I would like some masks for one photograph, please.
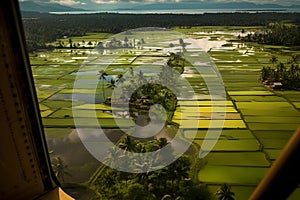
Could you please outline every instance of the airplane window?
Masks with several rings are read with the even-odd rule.
[[[300,4],[294,1],[279,1],[275,4],[265,3],[226,1],[146,1],[85,0],[71,1],[23,1],[19,0],[28,51],[41,115],[53,171],[66,192],[76,199],[212,199],[248,199],[254,190],[276,159],[300,123],[299,18]],[[300,199],[300,190],[296,189],[289,199]]]

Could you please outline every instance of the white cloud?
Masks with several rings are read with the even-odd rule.
[[[93,0],[91,1],[97,4],[115,4],[121,1],[117,0]]]
[[[69,5],[83,4],[79,1],[73,0],[50,0],[50,3],[57,3],[62,5],[66,5],[71,6]]]

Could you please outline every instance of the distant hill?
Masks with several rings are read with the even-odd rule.
[[[276,4],[258,4],[245,2],[241,2],[221,3],[212,3],[201,2],[197,3],[159,3],[151,4],[136,6],[130,9],[137,10],[162,10],[183,9],[239,9],[243,10],[254,9],[286,9],[290,7],[283,6]],[[293,7],[300,7],[299,5],[293,5]]]
[[[70,7],[61,5],[60,4],[50,3],[42,3],[40,2],[38,3],[30,1],[26,1],[24,2],[20,2],[20,7],[21,11],[41,12],[59,12],[76,11],[84,11],[83,9],[75,8]]]

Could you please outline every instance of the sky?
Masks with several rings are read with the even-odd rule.
[[[25,1],[46,2],[57,3],[62,5],[76,7],[76,8],[91,9],[95,10],[96,9],[120,8],[124,7],[128,8],[129,7],[133,7],[139,5],[157,3],[174,3],[172,4],[180,3],[201,2],[207,2],[211,3],[216,2],[250,2],[258,4],[267,3],[269,3],[289,6],[294,4],[299,5],[300,1],[298,0],[18,0],[21,1]]]

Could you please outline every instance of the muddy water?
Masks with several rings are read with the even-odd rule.
[[[51,139],[47,139],[47,143],[49,151],[53,151],[53,153],[49,156],[53,157],[60,156],[66,165],[68,165],[68,170],[73,176],[69,176],[65,175],[65,182],[71,182],[80,183],[88,180],[99,166],[101,163],[92,156],[86,149],[78,136],[76,129],[73,129],[67,136],[59,138]],[[111,130],[107,129],[105,132],[107,136],[112,142],[116,142],[122,136],[122,132],[118,130]],[[104,155],[108,152],[103,152]]]

